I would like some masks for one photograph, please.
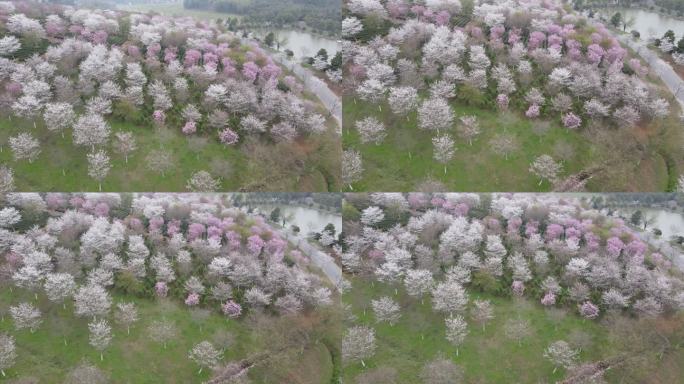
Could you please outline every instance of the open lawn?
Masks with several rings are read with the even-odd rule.
[[[459,102],[452,102],[457,118],[466,115],[477,115],[482,133],[473,140],[472,146],[453,129],[449,132],[456,141],[455,157],[447,164],[446,175],[443,165],[433,159],[432,133],[420,130],[417,126],[417,118],[415,110],[406,118],[398,117],[392,113],[386,102],[381,105],[382,111],[376,106],[347,96],[343,104],[344,117],[343,144],[345,148],[355,148],[361,152],[364,171],[362,180],[353,184],[354,190],[410,191],[422,189],[422,184],[427,180],[439,181],[450,191],[549,191],[554,187],[546,180],[539,186],[539,180],[528,171],[530,164],[537,156],[548,154],[563,164],[562,178],[600,164],[609,164],[610,172],[598,172],[586,187],[591,191],[617,190],[624,191],[666,190],[668,186],[668,173],[662,153],[676,153],[674,163],[681,163],[681,149],[669,148],[670,144],[680,142],[677,123],[674,119],[654,123],[663,128],[659,131],[650,127],[636,127],[633,132],[624,132],[608,127],[594,129],[583,127],[579,132],[563,128],[559,120],[529,120],[514,112],[500,114],[497,110],[466,106]],[[369,116],[375,116],[386,125],[387,136],[381,144],[361,144],[354,122]],[[490,141],[497,134],[514,135],[519,149],[506,157],[492,152]],[[634,159],[634,151],[627,148],[649,146],[642,159]],[[632,160],[617,161],[620,150],[631,154]],[[599,138],[602,134],[619,136],[612,141]],[[534,126],[547,126],[541,134]]]
[[[276,349],[279,344],[266,329],[280,330],[284,328],[296,329],[295,324],[301,325],[301,330],[309,330],[320,325],[321,319],[325,316],[312,315],[288,319],[269,318],[256,320],[252,317],[236,320],[229,319],[214,312],[203,319],[184,306],[169,300],[159,301],[114,295],[114,303],[122,301],[134,302],[138,308],[140,320],[131,327],[129,336],[124,328],[111,321],[114,336],[111,345],[104,353],[104,360],[100,362],[99,353],[88,344],[88,319],[74,317],[72,305],[63,306],[49,303],[45,297],[39,295],[40,306],[43,310],[43,325],[32,334],[27,330],[15,331],[11,319],[7,313],[9,306],[24,301],[33,301],[33,295],[5,288],[0,299],[0,307],[3,311],[3,319],[0,323],[0,331],[15,335],[17,348],[17,365],[6,371],[8,379],[33,377],[42,383],[61,383],[69,370],[85,359],[108,373],[113,383],[199,383],[210,378],[210,369],[198,374],[198,367],[187,358],[188,352],[195,344],[207,340],[224,350],[222,362],[240,360]],[[286,353],[286,358],[279,358],[257,363],[248,373],[255,383],[271,383],[287,379],[290,383],[313,384],[329,382],[333,371],[332,356],[325,343],[319,342],[301,350],[293,348]],[[146,328],[154,321],[163,319],[172,322],[178,328],[178,336],[168,343],[166,348],[150,339]]]
[[[107,147],[112,163],[112,169],[102,184],[102,191],[159,191],[178,192],[186,190],[186,182],[195,171],[205,170],[221,180],[221,190],[328,190],[336,184],[337,166],[336,150],[339,146],[335,139],[322,136],[302,138],[292,144],[263,145],[254,140],[241,143],[238,147],[222,145],[215,136],[201,133],[188,137],[175,128],[156,128],[150,125],[145,126],[127,122],[109,121],[112,128],[112,134],[118,131],[131,131],[136,138],[138,149],[132,153],[126,164],[123,156],[114,151],[111,144]],[[14,169],[16,188],[21,191],[98,191],[98,183],[88,176],[86,155],[91,148],[73,146],[71,130],[66,130],[63,138],[58,134],[50,132],[39,123],[36,130],[29,122],[14,118],[10,121],[4,117],[0,122],[0,142],[2,146],[0,161]],[[11,150],[7,144],[8,138],[22,132],[29,132],[41,142],[41,155],[31,163],[27,161],[14,161]],[[163,150],[171,152],[174,159],[174,167],[163,175],[148,168],[145,159],[152,150]]]
[[[526,383],[555,382],[565,377],[564,369],[559,369],[554,373],[554,366],[543,357],[544,349],[557,340],[565,340],[580,349],[579,361],[593,361],[619,356],[609,333],[610,325],[597,321],[584,320],[573,311],[559,309],[545,310],[539,303],[470,292],[470,299],[490,299],[494,310],[495,318],[487,323],[484,331],[467,316],[469,332],[456,357],[456,348],[445,339],[444,314],[433,313],[429,297],[425,298],[424,303],[409,297],[401,287],[397,296],[393,288],[385,284],[376,282],[372,286],[369,281],[362,278],[350,278],[353,288],[343,298],[344,303],[351,305],[352,313],[359,319],[354,323],[367,325],[375,329],[377,349],[373,357],[365,361],[367,367],[363,368],[360,363],[346,365],[343,372],[345,383],[355,383],[358,375],[380,367],[391,367],[397,370],[397,384],[420,383],[419,376],[424,364],[440,356],[448,358],[462,368],[467,383]],[[389,296],[402,306],[402,316],[397,324],[391,326],[387,323],[376,323],[370,302],[382,296]],[[516,318],[529,320],[533,336],[523,339],[521,345],[507,338],[504,331],[505,321]],[[647,382],[664,382],[683,373],[684,368],[676,366],[672,359],[682,357],[680,352],[672,355],[657,368],[659,380]],[[609,382],[625,382],[623,373],[608,375]]]

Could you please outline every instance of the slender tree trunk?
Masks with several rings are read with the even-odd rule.
[[[99,191],[101,192],[102,191],[102,187],[101,183],[97,183],[99,184]]]
[[[125,163],[128,164],[128,157],[129,156],[125,155]]]
[[[543,181],[543,179],[539,181],[538,185],[541,186],[541,185]]]
[[[65,337],[63,339],[65,347],[67,345],[67,341]]]
[[[553,373],[555,374],[557,370],[557,367],[554,367]]]
[[[200,367],[199,372],[198,370],[198,375],[202,373],[203,367]]]
[[[361,363],[364,368],[366,367],[366,365],[364,361],[365,360],[361,360]]]
[[[127,334],[130,335],[130,326],[127,326]]]
[[[0,373],[1,373],[3,377],[6,377],[6,375],[3,369],[0,369]]]
[[[447,172],[447,168],[445,164],[444,169],[444,173],[446,176]]]
[[[65,171],[64,167],[63,169],[62,167],[62,175],[65,176],[66,176]]]
[[[100,353],[101,361],[103,361],[103,353],[102,352]]]
[[[65,137],[63,129],[61,132],[61,136],[64,140]]]
[[[457,358],[459,355],[459,350],[457,347],[456,354]]]
[[[36,302],[38,300],[37,293],[38,292],[34,292],[34,298]]]

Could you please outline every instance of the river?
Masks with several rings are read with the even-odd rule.
[[[325,226],[331,223],[335,226],[336,232],[340,234],[342,227],[342,219],[340,214],[336,215],[327,211],[323,211],[308,207],[279,204],[250,204],[268,217],[274,208],[279,207],[281,212],[281,218],[286,217],[285,227],[289,230],[292,225],[298,226],[302,234],[307,234],[311,232],[319,232],[323,230]]]
[[[670,242],[671,236],[684,234],[684,216],[678,212],[674,212],[662,209],[625,207],[617,209],[617,214],[622,217],[627,221],[636,210],[641,210],[645,218],[652,221],[645,231],[636,233],[642,240],[650,244],[653,248],[672,261],[675,266],[684,272],[684,254],[679,246],[673,246]],[[651,230],[655,228],[662,230],[662,236],[655,236]]]
[[[635,8],[609,8],[597,10],[609,21],[614,13],[621,12],[623,19],[634,18],[634,26],[626,28],[628,33],[632,30],[636,30],[640,33],[642,38],[646,39],[651,37],[656,38],[662,37],[667,30],[673,30],[678,41],[684,34],[684,20],[680,20],[663,14],[647,10]]]
[[[272,31],[276,36],[276,41],[281,41],[280,50],[291,49],[294,53],[295,58],[300,59],[313,56],[322,48],[326,49],[327,53],[330,58],[336,54],[339,49],[337,42],[333,39],[297,30],[254,30],[254,33],[262,40],[267,33]]]
[[[684,216],[680,213],[662,209],[644,208],[620,208],[618,211],[619,215],[628,220],[636,210],[640,210],[645,218],[653,222],[647,226],[647,230],[651,230],[656,228],[662,231],[662,238],[668,240],[675,235],[684,235]]]

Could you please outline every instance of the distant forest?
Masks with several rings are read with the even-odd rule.
[[[243,16],[242,23],[248,25],[261,25],[268,24],[276,28],[293,25],[303,22],[315,32],[331,34],[336,34],[340,31],[341,19],[341,6],[340,0],[184,0],[184,8],[189,9],[211,10],[218,12],[237,14]]]
[[[617,2],[610,0],[575,0],[574,3],[576,9],[582,9],[586,7],[607,7],[624,6],[626,7],[637,6],[645,8],[652,9],[656,6],[662,8],[663,12],[680,16],[684,15],[684,0],[618,0]]]

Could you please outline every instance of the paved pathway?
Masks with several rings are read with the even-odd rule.
[[[657,53],[648,48],[645,42],[641,40],[636,41],[628,35],[618,35],[618,38],[622,43],[627,45],[640,55],[650,66],[653,71],[657,74],[670,90],[684,110],[684,82],[674,70],[671,65],[659,57]]]
[[[323,271],[331,282],[336,286],[342,278],[342,269],[337,265],[332,257],[309,243],[303,236],[294,234],[290,231],[283,229],[280,230],[281,235],[289,240],[293,244],[298,247],[300,251],[309,257],[312,263]]]

